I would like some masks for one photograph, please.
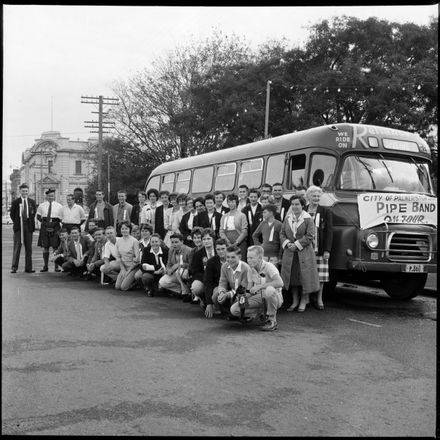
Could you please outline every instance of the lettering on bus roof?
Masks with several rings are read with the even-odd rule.
[[[365,148],[369,148],[368,139],[369,136],[382,136],[390,138],[406,138],[410,137],[410,134],[406,132],[386,127],[381,127],[365,125],[353,125],[353,130],[352,149],[359,145]]]

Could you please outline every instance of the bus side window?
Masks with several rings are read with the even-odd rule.
[[[174,173],[169,173],[171,174],[168,174],[161,176],[161,190],[168,190],[169,192],[173,192],[174,186]]]
[[[323,188],[328,187],[333,176],[335,171],[336,163],[336,158],[333,156],[325,154],[311,154],[311,161],[309,177],[310,176],[309,180],[309,185],[313,185],[318,186]]]
[[[192,193],[209,193],[212,188],[212,181],[214,168],[211,165],[210,167],[200,168],[194,170],[192,186]]]
[[[289,189],[294,189],[300,187],[305,187],[305,181],[304,177],[305,173],[305,169],[306,155],[304,154],[292,156],[290,161],[291,165],[291,188]]]
[[[236,163],[229,163],[227,164],[219,165],[217,171],[217,175],[215,181],[215,190],[226,191],[230,191],[234,189],[236,172]]]
[[[183,193],[185,194],[189,193],[190,180],[191,176],[191,171],[189,170],[184,170],[186,171],[178,172],[177,175],[176,184],[175,188],[175,192],[179,193]]]
[[[147,191],[152,188],[159,190],[160,180],[160,176],[153,176],[148,183],[146,190]]]
[[[261,185],[262,176],[263,168],[263,162],[264,164],[262,157],[257,159],[253,159],[241,162],[241,171],[239,174],[238,185],[246,184],[250,188],[259,188]]]
[[[263,182],[272,185],[279,182],[283,183],[284,176],[285,154],[269,156],[267,163],[266,176]]]

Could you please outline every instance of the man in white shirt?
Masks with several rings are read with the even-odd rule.
[[[240,247],[234,245],[227,248],[226,261],[221,267],[219,283],[217,292],[214,292],[212,299],[214,305],[218,305],[222,312],[230,314],[231,306],[235,300],[235,295],[238,288],[240,286],[247,288],[248,284],[248,272],[251,270],[248,264],[241,260],[241,251]]]
[[[86,221],[86,215],[84,209],[79,205],[75,203],[73,194],[68,194],[66,197],[67,205],[62,207],[62,216],[61,220],[64,228],[67,229],[68,233],[70,234],[72,227],[76,226],[76,227],[80,228],[82,224]]]
[[[262,328],[263,331],[275,331],[278,327],[276,316],[277,310],[281,307],[283,300],[281,289],[284,285],[278,270],[272,263],[264,261],[264,249],[260,246],[250,246],[247,252],[247,261],[250,267],[248,274],[247,299],[247,303],[245,307],[244,316],[251,319],[255,317],[260,309],[265,305],[266,309],[265,313],[267,317],[266,323]],[[231,308],[231,315],[239,317],[241,313],[240,305],[236,301]]]
[[[117,277],[120,270],[120,265],[116,260],[117,254],[116,247],[116,243],[120,238],[116,236],[115,228],[111,226],[108,226],[105,231],[105,234],[107,238],[107,242],[105,243],[103,256],[104,264],[100,268],[101,273],[107,276],[115,282]],[[107,282],[102,284],[108,284]]]
[[[238,203],[237,208],[238,211],[242,211],[247,205],[249,202],[248,196],[249,192],[249,189],[247,185],[243,184],[239,186],[238,191],[238,195],[239,199]]]

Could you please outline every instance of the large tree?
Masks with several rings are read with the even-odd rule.
[[[250,59],[252,54],[245,42],[236,36],[229,37],[216,30],[212,37],[204,41],[193,42],[177,47],[173,52],[162,58],[158,58],[150,69],[146,69],[125,82],[116,82],[113,87],[122,104],[112,113],[117,122],[117,130],[120,136],[129,139],[132,143],[149,152],[152,160],[157,164],[167,160],[205,152],[218,148],[220,133],[216,130],[208,131],[200,123],[200,117],[194,110],[194,96],[191,91],[195,86],[203,84],[209,78],[216,76],[230,65]]]

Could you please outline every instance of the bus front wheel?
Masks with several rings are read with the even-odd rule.
[[[397,275],[390,275],[381,279],[382,287],[391,298],[401,300],[408,300],[413,298],[419,294],[422,293],[427,279],[427,273],[414,274],[404,273],[400,273]]]

